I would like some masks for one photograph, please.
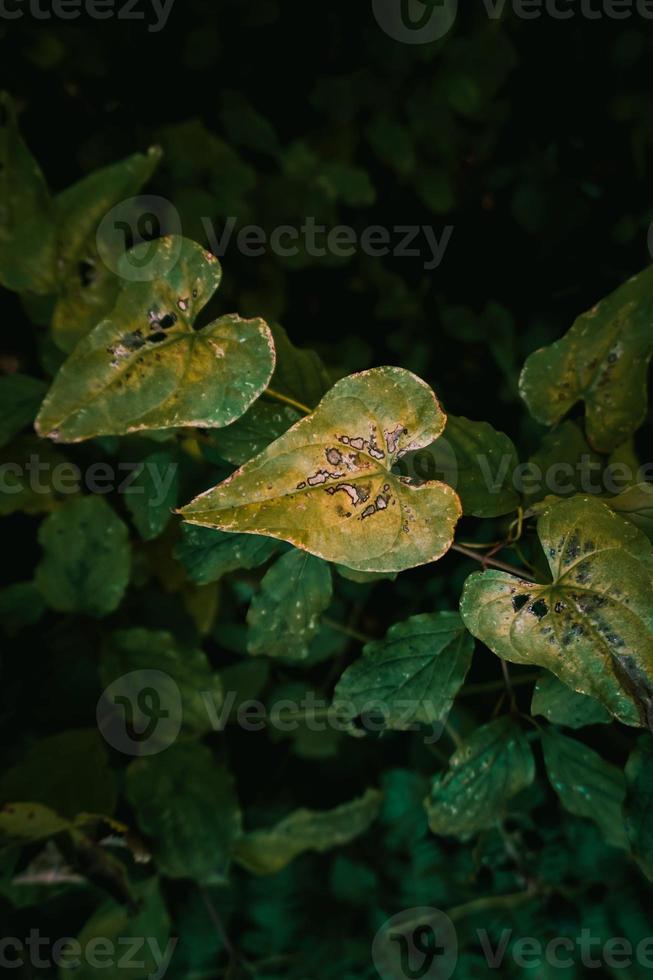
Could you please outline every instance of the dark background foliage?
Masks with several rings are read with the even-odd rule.
[[[140,22],[0,20],[0,82],[18,99],[24,137],[55,190],[116,159],[159,142],[166,156],[148,189],[176,204],[185,234],[202,241],[202,215],[220,227],[229,216],[270,229],[312,216],[328,226],[411,225],[453,226],[452,240],[438,269],[425,271],[422,257],[326,259],[241,256],[232,243],[222,260],[225,279],[211,310],[280,320],[296,344],[316,348],[336,376],[387,362],[410,368],[430,382],[451,412],[490,422],[511,436],[526,459],[543,432],[525,413],[517,391],[518,370],[531,350],[559,338],[577,315],[650,261],[647,238],[652,212],[649,179],[653,134],[650,71],[653,29],[641,20],[489,20],[479,4],[462,11],[450,36],[429,46],[400,45],[382,32],[366,2],[301,3],[296,0],[177,0],[165,30],[153,34]],[[421,802],[437,759],[410,736],[391,735],[308,752],[237,730],[208,740],[234,768],[241,805],[262,825],[297,806],[331,807],[376,784],[388,791],[379,825],[344,853],[300,859],[276,877],[257,880],[238,871],[231,889],[211,889],[211,897],[243,958],[267,964],[253,971],[257,977],[372,977],[369,940],[387,915],[415,905],[449,906],[517,890],[523,873],[497,833],[465,847],[429,836]],[[529,874],[562,889],[553,897],[478,916],[478,927],[546,937],[587,924],[606,935],[644,934],[645,888],[624,857],[604,845],[591,825],[565,816],[539,783],[514,805]],[[176,599],[152,582],[101,623],[48,614],[40,627],[7,644],[1,696],[4,762],[12,765],[32,738],[92,723],[98,688],[94,657],[105,629],[133,624],[167,629],[193,639],[193,623]],[[352,610],[357,628],[378,637],[396,620],[433,608],[455,608],[470,562],[453,556],[370,589],[339,580],[335,611]],[[180,978],[248,975],[238,956],[229,960],[204,900],[192,884],[166,884],[166,896],[182,946],[170,974]],[[12,935],[24,935],[33,921],[50,934],[76,934],[97,902],[95,894],[64,891],[41,905],[2,909]],[[3,370],[40,374],[38,336],[18,298],[3,291],[0,349]],[[245,608],[257,584],[257,573],[239,577],[220,598],[223,629],[204,640],[212,663],[238,662]],[[37,518],[19,514],[3,520],[3,581],[29,579],[38,556]],[[623,761],[624,736],[613,728],[584,733],[586,741],[615,762]],[[457,710],[456,723],[463,731],[490,717],[497,699],[492,694]],[[486,651],[475,659],[472,681],[497,680],[499,662]],[[313,668],[312,683],[328,689],[334,668],[329,660]],[[471,952],[456,976],[485,976]],[[336,653],[341,669],[360,649],[345,640]],[[274,684],[295,682],[298,675],[279,667]],[[487,538],[504,525],[487,522]],[[637,437],[645,447],[649,425]],[[124,802],[118,817],[131,820]]]

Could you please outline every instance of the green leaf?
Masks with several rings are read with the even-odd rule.
[[[442,438],[420,452],[407,456],[401,465],[407,473],[422,479],[440,478],[456,490],[460,497],[464,514],[480,517],[497,517],[517,509],[520,499],[512,483],[518,462],[517,452],[510,438],[487,423],[449,415]]]
[[[129,581],[131,558],[128,530],[102,497],[88,496],[69,502],[48,517],[39,529],[39,540],[45,553],[36,573],[36,584],[50,607],[58,612],[75,612],[100,617],[112,612],[119,606]]]
[[[64,945],[61,951],[61,963],[58,976],[60,980],[96,980],[100,975],[107,980],[144,980],[155,977],[163,977],[174,951],[175,940],[170,940],[170,922],[157,878],[151,878],[135,887],[137,911],[130,910],[112,899],[100,906],[87,921],[76,938],[82,949],[78,956]]]
[[[123,257],[125,281],[114,310],[78,346],[59,371],[35,424],[40,434],[62,442],[75,442],[101,435],[120,435],[137,431],[187,426],[214,427],[225,426],[241,415],[266,387],[274,366],[274,349],[269,329],[261,319],[242,320],[235,315],[224,316],[198,331],[193,328],[195,318],[216,290],[221,276],[218,261],[194,242],[174,236],[137,246]],[[146,263],[151,282],[131,282],[128,260],[136,264]]]
[[[653,691],[653,586],[651,580],[651,544],[635,526],[613,514],[607,506],[595,498],[577,497],[551,505],[538,520],[538,534],[549,565],[552,582],[539,585],[500,571],[476,572],[467,579],[461,601],[461,614],[468,629],[500,657],[513,663],[543,665],[573,690],[595,698],[627,725],[647,725]]]
[[[41,739],[34,744],[17,764],[5,772],[0,781],[0,801],[4,803],[14,801],[32,801],[51,808],[63,817],[74,818],[79,812],[93,812],[111,816],[115,809],[117,795],[114,774],[109,768],[106,746],[96,729],[81,729],[62,732]]]
[[[316,811],[303,808],[295,811],[271,829],[246,833],[235,842],[234,858],[250,872],[261,875],[276,874],[299,855],[307,851],[314,851],[321,853],[348,843],[365,832],[378,815],[382,795],[376,790],[370,789],[357,799],[326,811]]]
[[[170,632],[133,628],[112,633],[99,661],[100,679],[104,689],[121,678],[121,695],[127,697],[134,706],[139,704],[139,694],[143,686],[142,671],[161,671],[168,675],[180,695],[182,730],[183,734],[200,735],[212,732],[211,711],[220,709],[223,699],[222,684],[217,673],[213,671],[204,652],[180,643]],[[132,694],[124,681],[134,672]],[[137,718],[135,728],[140,728]]]
[[[0,447],[4,446],[25,427],[33,423],[39,407],[47,389],[45,383],[29,376],[20,374],[13,374],[0,377]]]
[[[284,657],[294,660],[302,660],[308,658],[310,643],[319,631],[320,616],[330,605],[332,594],[332,583],[330,567],[324,561],[304,552],[294,549],[280,557],[266,573],[261,583],[260,592],[254,596],[247,615],[248,631],[248,651],[252,654],[262,654],[272,657]]]
[[[501,817],[510,798],[532,783],[535,775],[534,759],[528,743],[520,728],[509,717],[502,717],[480,727],[469,736],[451,757],[448,771],[434,779],[430,793],[425,802],[430,828],[434,833],[465,838],[483,829],[493,826]]]
[[[606,504],[616,513],[630,521],[653,541],[653,483],[639,483],[625,490],[616,496],[605,500]]]
[[[231,777],[225,768],[215,762],[209,749],[195,742],[179,742],[160,753],[135,760],[128,766],[126,778],[126,795],[136,814],[140,829],[152,839],[154,860],[161,873],[172,878],[189,878],[204,884],[224,882],[232,844],[240,832],[240,813]]]
[[[219,580],[226,573],[240,569],[253,569],[267,562],[280,546],[274,539],[252,534],[232,534],[203,527],[184,524],[182,528],[182,537],[175,550],[175,555],[183,565],[190,579],[198,585],[205,585]]]
[[[616,847],[625,848],[627,844],[622,813],[622,806],[625,794],[625,780],[623,772],[613,765],[606,762],[594,751],[576,740],[550,729],[542,732],[542,745],[547,773],[552,785],[565,809],[576,815],[590,819],[596,823],[608,843]]]
[[[161,150],[153,146],[146,154],[135,154],[119,162],[93,172],[59,194],[54,203],[57,232],[57,267],[59,282],[58,297],[53,316],[52,326],[54,340],[62,350],[69,352],[114,306],[121,282],[113,270],[128,244],[119,234],[119,221],[112,226],[108,235],[102,236],[103,254],[98,251],[98,235],[103,220],[114,208],[134,196],[149,180],[161,159]],[[135,228],[141,215],[137,214],[132,217]]]
[[[543,424],[554,425],[580,400],[585,402],[587,435],[591,445],[598,451],[609,452],[623,442],[640,426],[646,414],[647,400],[646,388],[648,365],[653,349],[651,323],[653,316],[653,266],[629,280],[588,312],[579,317],[565,336],[549,347],[538,350],[527,359],[520,380],[520,391],[532,415]]]
[[[570,688],[551,673],[546,673],[537,682],[534,690],[531,707],[531,714],[544,716],[551,723],[577,729],[596,724],[611,723],[612,717],[605,707],[593,698],[578,693]]]
[[[290,406],[270,401],[258,400],[241,417],[224,428],[212,431],[209,437],[211,446],[216,449],[222,458],[235,465],[239,466],[265,450],[269,444],[281,436],[296,422],[301,418],[300,413]]]
[[[431,389],[415,375],[402,369],[386,367],[363,372],[340,380],[321,401],[317,409],[223,483],[197,498],[181,511],[187,522],[232,531],[264,534],[285,540],[315,555],[361,571],[396,571],[437,560],[449,549],[460,512],[459,498],[447,485],[432,481],[415,486],[409,478],[395,475],[393,468],[404,453],[430,444],[444,428],[445,418]]]
[[[629,758],[626,767],[626,797],[624,805],[624,817],[627,835],[633,855],[649,880],[653,881],[653,823],[651,816],[653,809],[653,739],[649,734],[641,737]]]
[[[272,324],[270,328],[273,336],[277,357],[275,370],[269,385],[273,390],[309,408],[314,408],[330,388],[332,383],[327,370],[317,353],[310,349],[296,347],[290,340],[284,328],[277,324]]]
[[[18,129],[16,108],[8,94],[3,91],[0,95],[0,283],[9,289],[19,292],[30,290],[39,293],[52,292],[55,282],[53,205],[43,174],[21,137]]]
[[[4,516],[19,512],[38,514],[50,512],[59,502],[57,489],[61,487],[66,494],[73,494],[78,490],[79,469],[71,465],[62,454],[50,444],[44,444],[36,435],[20,435],[0,451],[0,515]]]
[[[571,420],[565,420],[554,430],[544,435],[537,451],[529,459],[530,473],[523,478],[523,490],[526,504],[530,506],[551,494],[562,497],[589,490],[589,485],[582,486],[587,478],[594,480],[592,472],[599,473],[603,468],[601,457],[592,451],[579,425]]]
[[[22,629],[36,624],[42,616],[46,607],[42,595],[33,582],[16,582],[0,590],[0,622],[3,632],[9,636],[16,636]]]
[[[0,810],[0,841],[3,843],[7,841],[22,843],[32,843],[52,837],[66,831],[72,830],[73,826],[71,822],[61,817],[51,809],[37,803],[25,802],[12,802],[4,805]]]
[[[383,640],[367,644],[363,649],[363,655],[343,673],[334,692],[333,707],[350,720],[373,708],[383,715],[385,725],[391,729],[408,730],[416,723],[431,724],[445,721],[470,666],[475,643],[456,612],[441,612],[417,615],[392,626]]]
[[[161,451],[150,454],[141,461],[137,474],[124,493],[125,504],[130,512],[135,525],[142,539],[147,541],[155,539],[164,531],[170,520],[177,501],[179,484],[178,467],[175,456],[171,453]]]

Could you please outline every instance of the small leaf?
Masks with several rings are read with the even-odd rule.
[[[332,594],[332,583],[330,567],[324,561],[304,552],[295,549],[281,556],[267,572],[262,580],[260,592],[254,596],[247,615],[248,631],[248,651],[252,654],[262,654],[272,657],[286,657],[293,660],[302,660],[308,658],[310,643],[319,630],[320,616],[330,605]]]
[[[650,541],[653,541],[653,483],[639,483],[625,490],[616,496],[605,500],[606,504],[616,513],[630,521],[643,532],[647,535]]]
[[[213,671],[203,650],[181,645],[170,632],[133,628],[112,633],[99,661],[100,680],[104,689],[121,678],[121,694],[140,710],[139,695],[143,686],[142,671],[161,671],[167,674],[179,693],[181,707],[182,733],[200,735],[212,732],[211,711],[219,711],[223,698],[222,685],[218,674]],[[126,677],[133,673],[134,677],[133,696],[125,683]],[[137,716],[133,726],[138,730],[142,729],[141,718]],[[122,724],[125,718],[121,707],[116,706]]]
[[[564,807],[573,814],[593,820],[598,826],[608,843],[621,848],[627,847],[622,811],[625,789],[624,774],[616,767],[606,762],[595,752],[576,740],[550,729],[542,733],[542,744],[546,768],[551,783]]]
[[[231,777],[225,768],[215,762],[209,749],[195,742],[178,742],[159,754],[137,759],[128,766],[126,780],[126,796],[136,812],[139,828],[152,838],[154,860],[161,873],[172,878],[189,878],[204,884],[224,882],[230,853],[234,841],[240,832],[240,813]]]
[[[468,629],[499,656],[511,662],[544,666],[576,692],[593,697],[627,725],[648,725],[653,713],[653,597],[651,545],[642,533],[596,498],[576,497],[550,505],[538,520],[538,532],[553,578],[549,584],[535,584],[498,570],[472,574],[466,582],[461,601],[461,614]]]
[[[16,582],[0,590],[0,622],[3,632],[9,636],[15,636],[25,628],[36,624],[42,616],[46,608],[42,595],[33,582]]]
[[[148,455],[140,464],[136,476],[130,483],[124,494],[125,503],[142,539],[147,541],[155,539],[164,531],[170,520],[177,501],[179,481],[178,466],[174,455],[167,452],[158,452]]]
[[[313,409],[329,389],[332,383],[327,370],[317,353],[311,349],[297,347],[290,340],[285,330],[278,324],[272,324],[270,328],[273,336],[277,357],[275,370],[270,383],[271,389]]]
[[[76,938],[81,950],[78,956],[65,944],[60,952],[61,962],[58,980],[97,980],[99,975],[108,980],[141,980],[164,976],[174,950],[174,941],[170,940],[170,922],[157,877],[153,877],[135,886],[137,903],[134,911],[112,900],[102,904],[86,922]]]
[[[301,418],[300,413],[291,407],[277,402],[258,400],[238,419],[222,429],[213,430],[209,437],[211,447],[215,448],[222,458],[235,465],[240,466],[266,449],[269,444],[281,436],[296,422]]]
[[[408,730],[417,722],[427,724],[445,721],[471,664],[474,642],[457,613],[443,612],[417,615],[392,626],[383,640],[367,644],[363,649],[363,655],[348,668],[341,677],[334,692],[333,707],[350,720],[373,707],[382,714],[386,726],[391,729]]]
[[[649,734],[641,737],[629,758],[626,768],[626,781],[627,789],[624,807],[624,817],[627,835],[632,852],[647,878],[653,882],[653,823],[651,816],[653,809],[653,739]]]
[[[43,174],[21,137],[18,129],[16,108],[8,94],[3,91],[0,95],[0,284],[19,293],[29,290],[42,294],[53,291],[55,280],[55,243],[52,201]]]
[[[590,489],[586,482],[587,478],[593,479],[592,471],[599,474],[603,467],[601,457],[592,451],[580,426],[572,420],[566,420],[553,430],[545,434],[537,451],[529,458],[530,474],[523,477],[523,491],[527,506],[531,506],[551,494],[561,497],[569,496]]]
[[[75,493],[78,489],[79,469],[68,462],[64,456],[50,444],[44,444],[36,435],[20,435],[0,451],[0,515],[4,516],[19,512],[30,514],[49,513],[59,504],[58,488],[64,488],[67,495]]]
[[[532,783],[535,775],[534,759],[528,743],[520,728],[509,717],[502,717],[478,728],[451,756],[448,772],[435,778],[430,793],[425,802],[430,828],[434,833],[465,838],[483,829],[493,826],[501,817],[510,798]]]
[[[646,414],[647,398],[646,388],[648,365],[653,349],[651,322],[653,315],[653,267],[649,267],[629,280],[588,312],[579,317],[565,336],[551,346],[534,352],[526,361],[520,379],[520,391],[532,415],[546,425],[554,425],[580,400],[585,402],[587,435],[591,445],[600,452],[612,451],[640,426]]]
[[[402,463],[402,470],[423,479],[441,478],[458,492],[463,508],[463,513],[479,517],[497,517],[515,510],[521,500],[512,483],[518,462],[516,449],[510,438],[487,423],[449,415],[443,435],[431,446],[406,458]]]
[[[190,579],[198,585],[205,585],[219,580],[226,573],[240,569],[253,569],[267,562],[280,546],[274,539],[252,534],[232,534],[203,527],[184,524],[182,528],[182,537],[175,550],[175,555],[183,565]]]
[[[295,811],[271,829],[255,831],[245,834],[236,841],[234,849],[234,858],[250,872],[261,875],[276,874],[300,854],[310,850],[321,853],[346,844],[365,832],[376,818],[381,801],[381,793],[370,788],[363,796],[330,810],[320,811],[301,809]]]
[[[546,673],[537,681],[532,698],[531,711],[533,715],[542,715],[551,723],[577,729],[590,725],[610,723],[613,718],[602,704],[593,698],[578,693],[570,688],[551,673]]]
[[[24,802],[11,802],[4,805],[0,810],[0,842],[8,841],[21,843],[32,843],[49,838],[73,829],[72,823],[65,819],[49,808],[38,803]]]
[[[284,540],[315,555],[361,571],[393,572],[439,559],[449,548],[460,512],[459,498],[447,485],[433,481],[415,485],[408,478],[395,475],[392,468],[405,453],[429,444],[441,433],[446,420],[431,389],[411,372],[390,367],[375,369],[342,379],[330,390],[313,413],[295,424],[287,433],[217,487],[201,495],[180,512],[188,522],[223,530],[263,534]]]
[[[99,436],[186,426],[213,427],[225,426],[241,415],[266,387],[274,367],[274,350],[269,329],[262,320],[242,320],[234,315],[222,317],[200,330],[193,329],[194,319],[215,292],[221,275],[217,260],[195,243],[173,236],[135,247],[124,258],[136,262],[148,261],[152,281],[131,283],[127,277],[114,310],[78,346],[61,368],[35,422],[39,434],[64,442],[75,442]]]
[[[46,519],[39,531],[39,540],[44,550],[44,556],[36,572],[36,583],[50,608],[60,612],[75,612],[100,617],[114,611],[120,604],[129,580],[131,559],[128,530],[102,497],[88,496],[69,502]]]
[[[64,817],[72,818],[84,811],[112,815],[116,805],[116,788],[114,774],[109,768],[106,747],[96,729],[80,729],[62,732],[41,739],[32,746],[16,765],[6,771],[0,781],[0,801],[4,803],[14,800],[29,800],[49,807]]]
[[[0,377],[0,447],[4,447],[12,438],[28,425],[33,423],[40,405],[47,390],[45,383],[29,376],[20,374],[12,374]]]

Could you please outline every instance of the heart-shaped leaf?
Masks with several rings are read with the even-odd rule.
[[[274,349],[269,329],[261,319],[243,320],[235,315],[224,316],[200,330],[193,330],[194,319],[214,293],[222,277],[218,260],[195,243],[172,235],[157,242],[141,244],[122,257],[126,263],[150,263],[151,282],[126,281],[113,312],[82,340],[60,370],[36,420],[38,434],[64,442],[75,442],[101,435],[118,435],[145,430],[187,426],[220,427],[239,417],[264,390],[274,369]]]
[[[461,614],[468,629],[500,657],[511,662],[544,666],[572,689],[595,698],[627,725],[649,725],[653,714],[653,595],[651,546],[643,533],[596,498],[577,497],[551,505],[538,520],[538,534],[550,567],[552,582],[538,585],[504,572],[492,571],[472,574],[466,583],[461,602]]]
[[[587,434],[590,443],[597,451],[608,452],[615,448],[637,429],[645,417],[647,402],[646,382],[649,361],[653,352],[653,266],[628,281],[589,311],[578,318],[564,337],[549,347],[535,351],[526,361],[520,379],[520,391],[534,417],[539,421],[549,425],[556,423],[580,400],[585,401]]]
[[[362,571],[397,571],[436,560],[449,549],[461,508],[456,492],[442,482],[430,481],[418,484],[393,472],[397,461],[407,452],[430,444],[443,430],[446,420],[431,388],[409,371],[385,366],[341,379],[324,397],[316,409],[228,479],[197,498],[180,512],[188,522],[228,531],[263,534],[285,540],[320,557]]]

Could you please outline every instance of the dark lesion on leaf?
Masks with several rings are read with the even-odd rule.
[[[538,619],[541,619],[548,614],[549,608],[545,600],[541,598],[533,602],[528,611]]]
[[[512,596],[512,602],[513,610],[516,612],[520,611],[530,600],[531,596],[527,594],[520,594]]]

